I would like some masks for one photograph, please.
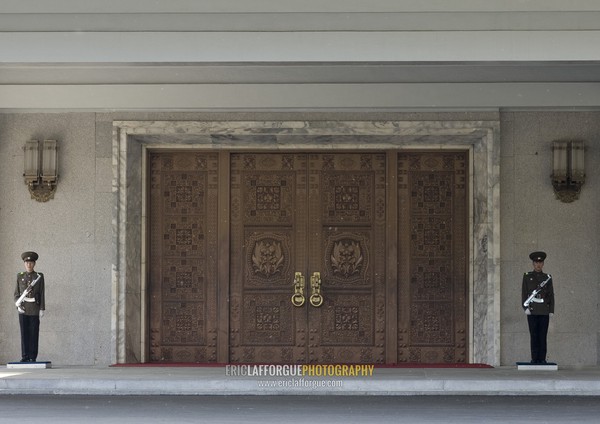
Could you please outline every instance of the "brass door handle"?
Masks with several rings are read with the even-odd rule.
[[[301,307],[305,302],[304,290],[305,286],[305,281],[304,277],[301,272],[295,272],[294,282],[293,280],[294,293],[291,298],[292,304],[296,307]]]
[[[313,307],[320,307],[323,303],[323,297],[321,293],[321,278],[319,272],[314,272],[310,279],[311,287],[311,295],[309,301]]]

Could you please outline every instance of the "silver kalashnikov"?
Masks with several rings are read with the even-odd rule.
[[[528,308],[531,302],[539,303],[543,303],[545,299],[537,298],[536,297],[540,292],[541,290],[550,280],[552,278],[550,274],[548,274],[548,276],[546,280],[539,284],[537,288],[533,290],[531,294],[526,300],[523,304],[524,307]]]
[[[35,285],[42,276],[42,274],[38,274],[37,278],[29,284],[15,303],[16,306],[19,313],[24,313],[25,311],[21,306],[21,305],[25,300],[27,296],[31,291]]]

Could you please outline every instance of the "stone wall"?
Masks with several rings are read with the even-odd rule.
[[[91,113],[70,114],[0,114],[0,155],[2,163],[0,170],[0,271],[3,282],[0,286],[0,296],[3,306],[0,310],[0,362],[20,360],[20,344],[18,318],[13,302],[16,274],[24,269],[19,253],[26,250],[35,250],[40,256],[35,269],[45,274],[47,295],[46,302],[47,313],[42,320],[40,331],[40,354],[37,360],[49,360],[57,364],[90,365],[108,363],[110,344],[110,255],[112,231],[111,220],[111,150],[109,137],[96,143],[96,115]],[[55,198],[43,204],[32,200],[23,179],[23,144],[30,139],[56,139],[59,143],[59,181]]]
[[[0,311],[0,363],[19,359],[20,354],[18,321],[12,298],[16,273],[23,269],[20,252],[31,249],[41,254],[36,269],[45,273],[47,281],[47,313],[41,323],[40,360],[49,360],[58,365],[108,365],[116,359],[115,329],[118,313],[112,300],[116,297],[113,266],[119,254],[115,238],[113,177],[118,165],[113,162],[113,121],[268,120],[332,120],[459,121],[500,120],[500,258],[497,305],[491,305],[499,310],[499,323],[486,323],[487,328],[499,328],[497,356],[500,364],[509,365],[528,358],[529,348],[526,320],[520,307],[520,284],[522,273],[530,269],[529,251],[540,249],[549,252],[545,270],[554,275],[558,308],[550,326],[549,358],[563,365],[597,365],[599,356],[598,337],[598,232],[596,224],[598,213],[598,145],[600,141],[600,112],[516,112],[499,113],[346,113],[288,113],[206,114],[184,113],[0,113],[0,254],[0,272],[4,283],[0,285],[0,300],[4,306]],[[43,204],[30,199],[22,177],[23,144],[30,139],[55,139],[59,141],[59,183],[55,199]],[[579,200],[567,205],[555,199],[550,182],[552,161],[551,140],[576,139],[585,141],[587,180]]]
[[[508,112],[501,114],[501,219],[502,343],[501,363],[507,364],[530,359],[527,323],[520,306],[520,287],[523,273],[533,269],[528,254],[535,250],[544,250],[548,254],[543,271],[552,274],[555,287],[556,303],[555,315],[551,321],[548,340],[548,358],[562,365],[596,365],[598,361],[598,330],[599,326],[598,293],[600,266],[598,259],[598,201],[600,193],[598,173],[600,138],[600,112]],[[555,198],[550,179],[552,172],[552,140],[580,140],[586,143],[585,164],[587,177],[579,199],[572,203],[563,203]]]

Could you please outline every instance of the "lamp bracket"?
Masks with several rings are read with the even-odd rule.
[[[56,191],[56,184],[33,184],[31,182],[28,186],[29,192],[31,196],[31,199],[34,199],[39,202],[46,202],[51,199],[53,199]]]
[[[561,184],[553,180],[553,187],[555,195],[557,199],[564,203],[570,203],[578,199],[580,194],[583,183],[577,183]]]

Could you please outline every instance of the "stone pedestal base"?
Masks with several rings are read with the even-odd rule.
[[[555,363],[537,364],[533,364],[529,362],[517,362],[517,370],[540,371],[557,371],[559,366]]]
[[[7,368],[16,369],[29,369],[48,368],[52,368],[52,363],[48,361],[46,362],[11,362],[7,363]]]

